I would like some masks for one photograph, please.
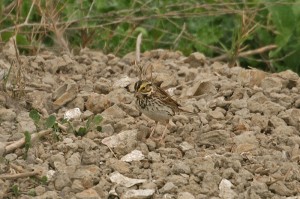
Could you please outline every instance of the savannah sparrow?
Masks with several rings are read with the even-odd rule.
[[[135,83],[134,89],[135,89],[136,104],[139,110],[144,114],[151,119],[155,121],[156,125],[152,130],[150,137],[152,137],[157,126],[158,122],[165,124],[165,128],[160,139],[162,141],[165,135],[165,132],[169,123],[170,118],[175,115],[176,111],[177,112],[181,111],[188,112],[181,109],[179,104],[174,100],[172,99],[170,95],[156,84],[146,80],[140,80]]]

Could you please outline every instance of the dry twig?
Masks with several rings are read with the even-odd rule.
[[[21,139],[17,141],[12,143],[13,144],[8,145],[5,147],[5,151],[4,154],[6,154],[10,153],[18,148],[22,147],[25,143],[25,137],[21,138]],[[47,129],[31,135],[31,140],[32,142],[38,138],[46,135],[51,132],[52,132],[52,129]]]
[[[6,174],[0,175],[0,179],[9,180],[17,179],[20,178],[24,178],[33,176],[40,175],[41,173],[41,171],[39,170],[34,170],[36,171],[22,173],[14,174]]]
[[[246,57],[251,55],[258,54],[277,48],[277,45],[273,45],[275,44],[266,46],[256,49],[243,52],[239,53],[237,56],[238,58],[242,57]],[[228,60],[230,57],[229,58],[228,54],[223,54],[223,55],[213,58],[209,59],[209,61],[213,62],[217,61],[221,61]]]

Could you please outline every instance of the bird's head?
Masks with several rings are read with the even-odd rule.
[[[135,96],[139,97],[150,96],[152,94],[153,90],[153,86],[151,82],[149,81],[144,80],[140,80],[136,82],[134,87],[135,91]]]

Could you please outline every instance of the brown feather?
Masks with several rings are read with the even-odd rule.
[[[158,98],[164,103],[169,106],[176,112],[181,111],[190,113],[192,112],[186,111],[180,108],[181,106],[178,102],[171,98],[171,97],[166,91],[161,88],[157,86],[153,85],[154,91],[152,94],[156,97]]]

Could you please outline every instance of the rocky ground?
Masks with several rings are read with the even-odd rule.
[[[134,106],[133,86],[139,74],[133,64],[135,59],[134,52],[121,58],[86,49],[75,55],[62,54],[58,56],[50,52],[42,52],[36,56],[20,56],[20,66],[14,65],[7,81],[3,80],[4,74],[8,73],[12,60],[17,60],[13,50],[8,48],[1,53],[0,66],[1,87],[0,92],[0,154],[0,198],[75,198],[79,199],[100,198],[178,198],[182,199],[205,198],[300,198],[300,173],[299,169],[300,157],[300,79],[298,75],[290,71],[272,74],[252,69],[247,70],[239,67],[229,68],[223,63],[209,63],[201,53],[195,53],[186,58],[179,52],[155,50],[141,54],[142,65],[153,65],[153,77],[158,81],[163,81],[162,86],[187,110],[197,112],[195,115],[179,114],[173,118],[165,140],[163,144],[147,138],[155,123],[139,113]],[[60,123],[66,111],[78,108],[82,111],[80,118],[70,120],[71,126],[63,123],[68,129],[61,128],[55,133],[35,124],[29,116],[31,110],[36,109],[44,119],[53,114]],[[101,123],[102,131],[98,132],[96,128],[91,128],[85,136],[75,136],[74,132],[80,126],[86,125],[87,117],[98,114],[104,118]],[[32,140],[25,160],[25,150],[21,143],[25,130],[33,134],[42,133],[40,139]],[[165,126],[159,125],[154,136],[159,136]]]

